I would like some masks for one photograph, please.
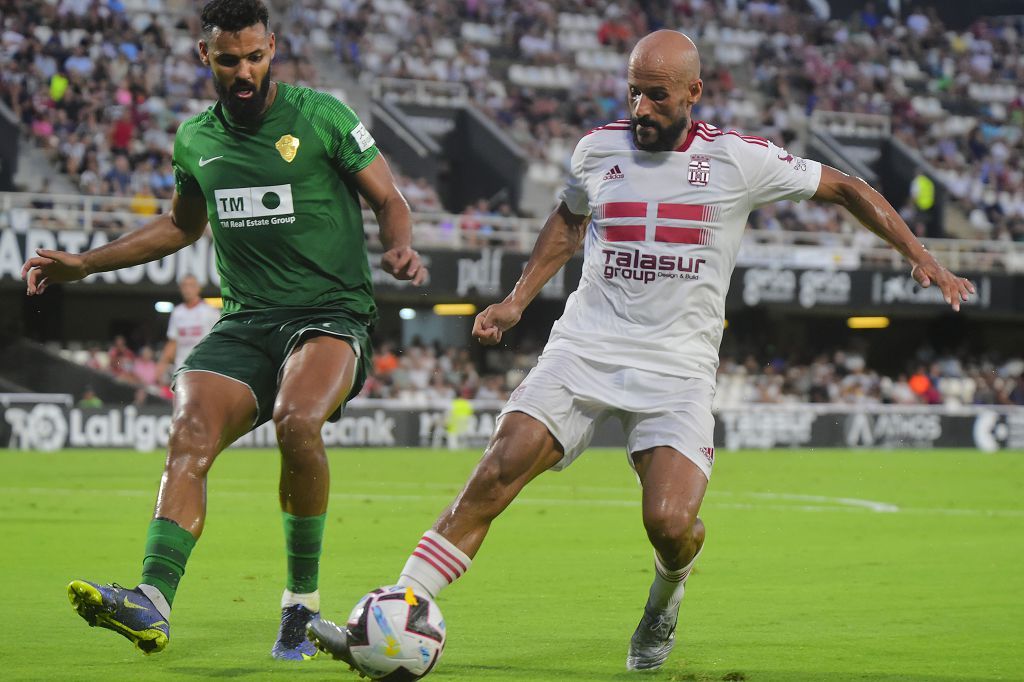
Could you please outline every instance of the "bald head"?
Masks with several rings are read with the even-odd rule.
[[[682,33],[670,30],[658,30],[642,38],[635,46],[629,58],[628,67],[630,74],[641,78],[653,76],[658,76],[670,79],[685,86],[700,77],[700,59],[698,51],[691,39]]]
[[[696,45],[685,35],[676,31],[660,30],[643,37],[634,48],[628,61],[627,80],[629,91],[627,100],[635,146],[644,151],[670,151],[679,147],[689,132],[692,108],[700,99],[702,92],[702,82],[700,78],[700,60]]]

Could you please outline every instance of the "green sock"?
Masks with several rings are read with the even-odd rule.
[[[178,584],[185,571],[185,566],[189,556],[196,543],[196,538],[189,532],[171,520],[155,517],[151,522],[148,530],[141,582],[157,588],[166,599],[170,606],[173,602]]]
[[[294,593],[310,593],[316,591],[318,586],[318,568],[326,517],[326,513],[316,516],[300,517],[282,511],[284,524],[288,571],[286,589]]]

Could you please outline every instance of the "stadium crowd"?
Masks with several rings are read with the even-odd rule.
[[[911,404],[950,405],[1024,405],[1024,357],[1002,358],[921,349],[906,361],[903,372],[887,374],[869,366],[862,351],[850,348],[808,355],[760,357],[754,354],[722,355],[718,376],[718,406],[733,407],[756,403],[826,403],[850,405]],[[365,398],[393,400],[411,407],[445,403],[457,397],[481,400],[504,401],[535,364],[540,349],[528,343],[522,347],[493,349],[483,356],[475,356],[467,347],[423,343],[415,340],[404,348],[388,340],[376,345],[373,370],[360,395]],[[156,350],[146,344],[133,351],[122,336],[118,336],[106,352],[97,346],[67,356],[139,388],[146,393],[168,397],[169,373],[157,376]]]
[[[792,140],[798,119],[818,109],[883,114],[891,117],[894,134],[931,162],[981,239],[1024,239],[1024,102],[1021,16],[980,20],[963,32],[948,31],[933,10],[914,9],[902,19],[890,15],[883,3],[866,3],[861,11],[844,21],[829,19],[827,4],[782,3],[764,0],[647,2],[640,0],[475,1],[387,2],[305,0],[291,5],[289,20],[325,34],[318,42],[331,42],[339,58],[362,74],[466,83],[476,105],[507,129],[534,158],[545,158],[564,167],[575,140],[587,129],[625,116],[623,75],[626,53],[638,37],[660,27],[680,28],[704,45],[704,99],[695,114],[722,127],[738,127],[785,144]],[[856,225],[835,210],[803,214],[797,228],[851,233]],[[917,217],[909,205],[904,216],[916,227]]]
[[[180,122],[203,108],[216,97],[209,74],[196,57],[194,38],[200,30],[195,12],[128,13],[120,0],[68,0],[26,3],[0,0],[3,31],[0,40],[0,100],[10,107],[34,141],[54,158],[59,168],[86,194],[133,198],[132,210],[145,215],[158,212],[157,199],[169,199],[174,188],[170,154],[174,133]],[[316,73],[303,50],[303,42],[292,32],[279,32],[274,69],[277,78],[303,84],[316,84]]]
[[[1020,19],[983,20],[961,33],[946,31],[933,12],[914,12],[901,22],[869,3],[848,21],[834,21],[790,4],[756,0],[719,3],[696,0],[657,3],[642,1],[519,0],[347,1],[306,0],[289,4],[286,16],[274,26],[279,42],[274,77],[299,84],[320,84],[310,54],[325,45],[360,74],[466,83],[474,103],[508,131],[535,158],[546,158],[563,169],[575,141],[586,129],[626,115],[622,98],[625,55],[637,37],[660,26],[680,27],[709,45],[704,51],[705,95],[696,115],[723,127],[737,127],[784,144],[792,141],[801,116],[818,108],[891,115],[894,132],[933,163],[981,238],[1024,240],[1024,104],[1019,85],[1024,79]],[[25,3],[0,0],[4,22],[0,43],[0,97],[83,193],[132,198],[132,212],[152,215],[173,190],[170,151],[176,125],[215,99],[208,73],[195,57],[196,13],[127,13],[120,0]],[[859,231],[850,218],[833,207],[780,209],[752,217],[755,227],[849,233]],[[424,181],[400,176],[400,185],[416,210],[431,212],[443,209],[436,190]],[[504,215],[504,206],[464,207],[467,214]],[[909,205],[904,216],[916,225]]]

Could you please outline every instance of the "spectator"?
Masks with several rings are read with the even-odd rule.
[[[138,356],[132,364],[132,372],[134,379],[144,387],[156,386],[158,379],[158,368],[152,348],[148,346],[143,346]]]
[[[173,371],[181,367],[187,357],[203,337],[208,334],[220,317],[220,312],[202,299],[199,281],[194,275],[185,275],[179,282],[179,291],[183,301],[173,308],[168,324],[167,339],[155,370],[155,382],[161,385],[168,385],[167,371],[169,367]]]
[[[132,369],[135,355],[127,345],[124,335],[117,335],[114,339],[113,344],[108,352],[109,363],[108,364],[109,370],[115,377],[126,380],[130,380],[133,378]]]
[[[103,402],[99,397],[91,386],[86,386],[80,399],[77,404],[77,407],[82,408],[99,408],[103,407]]]

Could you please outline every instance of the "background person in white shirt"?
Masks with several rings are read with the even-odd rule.
[[[168,369],[172,375],[174,370],[181,366],[187,356],[205,335],[209,332],[220,317],[220,312],[215,308],[204,301],[200,295],[201,287],[196,277],[192,275],[185,275],[178,283],[183,302],[175,306],[170,316],[166,341],[158,363],[156,375],[161,385],[167,385]]]
[[[587,447],[597,422],[614,416],[627,434],[627,456],[642,485],[642,519],[654,551],[655,576],[641,620],[630,642],[627,669],[658,669],[670,653],[685,582],[704,543],[705,528],[698,515],[714,461],[712,404],[727,292],[748,214],[756,207],[776,201],[812,199],[842,205],[870,230],[888,241],[911,263],[913,276],[923,287],[938,286],[954,311],[975,289],[968,281],[952,274],[928,253],[885,199],[861,180],[814,161],[798,158],[762,138],[723,131],[690,116],[703,91],[698,50],[686,35],[664,29],[640,39],[630,56],[627,75],[630,119],[610,123],[584,136],[576,148],[562,202],[547,220],[521,278],[506,299],[485,309],[475,320],[473,335],[485,346],[498,343],[548,281],[569,260],[585,237],[584,265],[579,287],[570,297],[536,366],[510,397],[485,454],[458,497],[422,537],[397,582],[433,596],[468,570],[492,523],[529,481],[544,471],[566,467]],[[316,627],[327,649],[345,656],[347,635],[343,628]]]

